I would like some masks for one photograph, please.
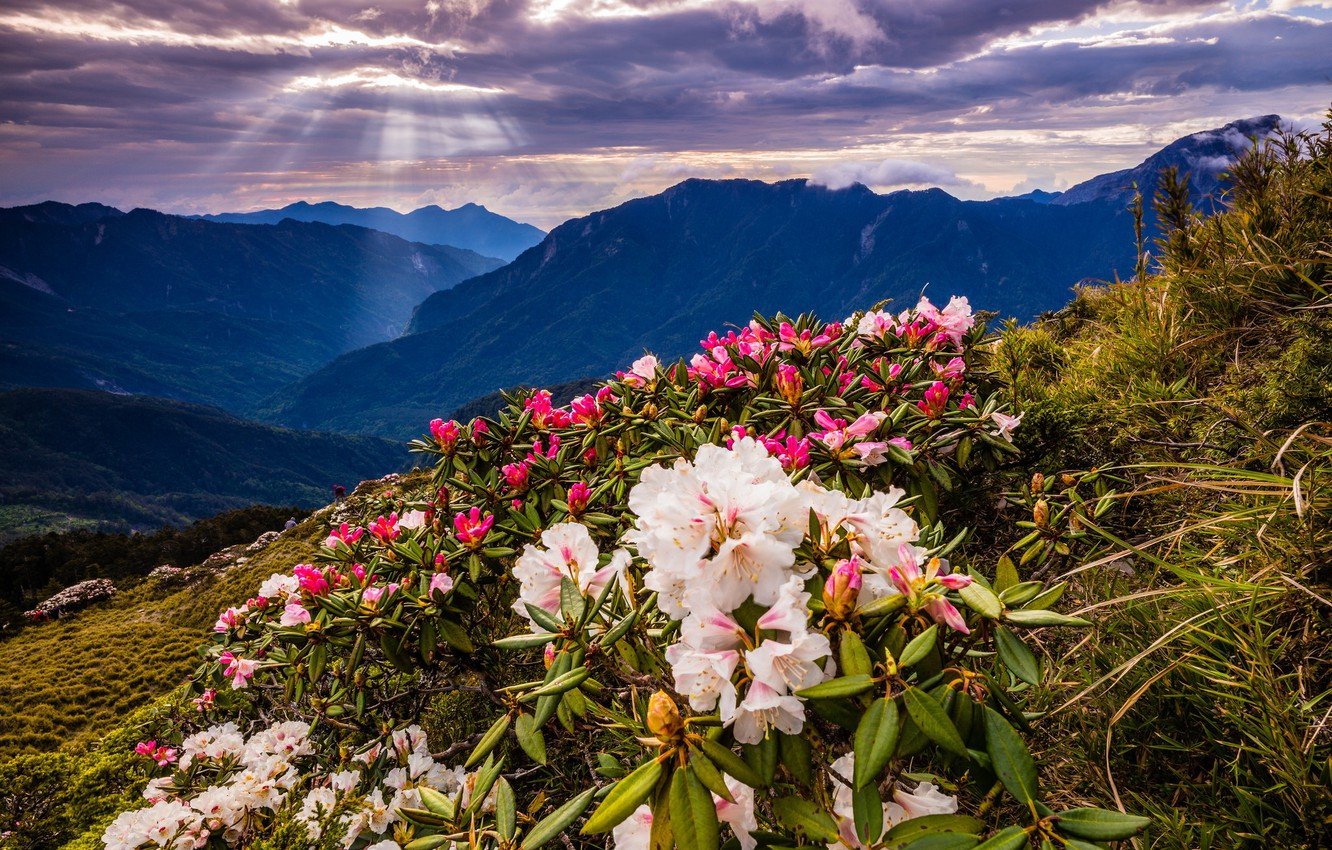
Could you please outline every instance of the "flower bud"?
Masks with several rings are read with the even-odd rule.
[[[678,740],[683,733],[684,725],[676,703],[665,691],[658,690],[650,699],[647,716],[647,725],[652,734],[665,744]]]
[[[1032,493],[1036,493],[1043,492],[1045,483],[1045,476],[1039,472],[1033,474],[1030,485]]]
[[[1038,500],[1033,509],[1033,521],[1038,527],[1043,529],[1048,527],[1049,513],[1049,506],[1045,499]]]
[[[544,648],[543,655],[543,662],[546,669],[550,668],[554,662],[556,654],[554,643],[547,643]]]
[[[827,614],[835,620],[844,620],[854,611],[863,580],[858,560],[856,557],[839,561],[827,579],[823,589],[823,602]]]

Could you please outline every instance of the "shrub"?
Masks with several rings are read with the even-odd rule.
[[[1054,812],[1042,800],[1021,706],[1044,679],[1029,637],[1044,627],[1087,624],[1052,610],[1065,586],[1021,579],[1011,559],[984,571],[960,557],[974,498],[961,482],[1011,464],[1016,418],[1004,411],[998,384],[976,365],[981,334],[963,299],[941,310],[926,301],[899,316],[873,310],[841,324],[780,317],[707,339],[693,360],[662,366],[651,356],[562,409],[543,391],[520,395],[495,420],[437,421],[414,448],[437,459],[433,474],[421,489],[394,487],[373,522],[335,525],[315,561],[270,576],[245,603],[223,610],[194,693],[203,721],[141,745],[145,758],[171,768],[150,786],[151,808],[123,813],[105,835],[112,848],[154,841],[277,841],[301,821],[309,841],[429,849],[451,841],[534,848],[554,838],[597,847],[607,832],[618,847],[719,847],[724,826],[744,848],[788,846],[799,841],[975,846],[988,830],[994,846],[1132,836],[1146,820],[1090,807]],[[432,746],[421,722],[438,729]],[[1014,804],[995,808],[1005,789]]]

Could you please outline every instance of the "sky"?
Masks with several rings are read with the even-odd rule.
[[[0,205],[53,199],[194,213],[273,208],[302,198],[407,209],[472,202],[545,228],[694,177],[777,179],[808,177],[833,187],[860,181],[879,191],[937,186],[966,199],[1066,187],[1096,174],[1131,166],[1178,136],[1273,111],[1301,124],[1316,124],[1332,102],[1332,0],[667,0],[6,0],[0,8]]]

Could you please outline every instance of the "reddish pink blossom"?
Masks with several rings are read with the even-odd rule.
[[[400,534],[398,526],[398,514],[394,511],[387,519],[381,515],[369,527],[370,533],[382,543],[388,543],[398,538]]]
[[[322,596],[328,593],[331,587],[325,572],[311,565],[304,564],[293,567],[293,574],[298,580],[302,590],[314,596]]]
[[[360,528],[350,529],[347,523],[342,523],[340,527],[332,529],[324,545],[330,548],[336,548],[341,545],[351,549],[364,534],[364,529]]]
[[[586,509],[590,499],[591,491],[588,485],[582,481],[578,481],[569,487],[567,495],[567,502],[570,513],[576,516]]]
[[[779,327],[779,349],[783,351],[796,351],[807,355],[813,350],[830,344],[834,338],[826,333],[815,334],[809,329],[798,331],[788,322],[783,322]]]
[[[215,632],[220,634],[238,629],[246,623],[247,610],[243,608],[230,607],[221,613],[213,628]]]
[[[849,616],[854,609],[863,584],[862,570],[858,556],[839,561],[826,580],[823,590],[823,600],[826,611],[834,617],[841,619]]]
[[[917,403],[917,407],[930,419],[936,419],[942,416],[946,411],[950,393],[948,385],[940,381],[936,381],[924,392],[923,399]]]
[[[217,694],[217,690],[212,688],[208,688],[203,691],[202,695],[191,700],[196,710],[202,713],[207,711],[214,707]]]
[[[457,538],[463,545],[470,549],[479,549],[494,523],[494,517],[489,515],[482,517],[479,507],[474,507],[467,513],[460,513],[454,516],[454,525]]]
[[[134,750],[136,754],[147,757],[152,760],[159,766],[165,766],[174,762],[177,756],[177,749],[164,745],[158,745],[155,739],[138,743]]]
[[[527,461],[519,461],[521,462],[504,465],[501,470],[505,482],[513,491],[522,492],[527,489],[530,479],[530,469]]]
[[[455,449],[458,440],[461,434],[461,425],[455,420],[446,421],[437,418],[430,422],[430,431],[440,449],[446,454],[452,454]]]
[[[490,432],[488,426],[483,419],[477,418],[471,421],[470,426],[472,439],[474,443],[479,444],[484,436]]]

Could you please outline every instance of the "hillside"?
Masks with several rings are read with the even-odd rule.
[[[284,220],[357,225],[393,234],[410,241],[436,245],[446,245],[469,249],[483,255],[510,261],[527,249],[539,243],[545,235],[543,231],[529,224],[518,222],[493,212],[480,205],[468,203],[454,209],[445,209],[433,204],[404,214],[384,207],[358,208],[329,201],[312,204],[301,200],[278,209],[196,216],[211,221],[244,224],[277,224]]]
[[[105,388],[219,405],[237,412],[342,352],[393,337],[402,330],[414,306],[430,294],[502,263],[461,249],[417,244],[364,228],[289,221],[261,227],[209,223],[139,209],[126,214],[93,204],[76,208],[52,203],[0,211],[0,385]]]
[[[1225,173],[1234,161],[1250,148],[1254,139],[1264,140],[1280,128],[1283,123],[1279,115],[1272,114],[1232,122],[1222,127],[1189,135],[1175,141],[1133,168],[1096,176],[1045,200],[1051,204],[1065,206],[1097,201],[1109,201],[1125,207],[1131,200],[1135,185],[1147,195],[1158,184],[1167,169],[1174,168],[1180,175],[1189,174],[1193,204],[1210,212],[1220,206],[1226,184]]]
[[[1280,120],[1267,115],[1180,139],[1130,171],[1105,175],[1057,196],[1038,194],[980,202],[959,200],[938,189],[877,194],[860,185],[834,191],[798,179],[772,184],[748,180],[688,180],[654,196],[567,222],[508,266],[427,298],[415,311],[406,336],[344,355],[263,402],[260,416],[290,426],[406,436],[419,432],[422,423],[475,397],[518,384],[557,384],[575,375],[605,375],[649,349],[671,358],[685,353],[711,327],[746,323],[753,311],[837,315],[887,298],[900,306],[913,304],[922,291],[966,296],[974,307],[1025,320],[1064,304],[1077,282],[1132,277],[1136,245],[1129,205],[1132,179],[1139,179],[1149,200],[1156,181],[1168,166],[1200,170],[1190,189],[1193,202],[1212,210],[1221,169],[1246,147],[1245,133],[1262,135]],[[1156,234],[1155,214],[1148,209],[1146,237]],[[495,333],[495,327],[522,328],[522,333]]]
[[[399,435],[415,434],[426,420],[477,396],[519,383],[555,383],[574,375],[606,374],[650,349],[672,358],[691,349],[709,328],[747,322],[753,311],[842,315],[853,307],[888,299],[911,304],[927,285],[970,297],[974,306],[1027,316],[1063,303],[1073,282],[1132,267],[1132,229],[1127,213],[1099,203],[1063,208],[1023,201],[962,202],[939,190],[878,195],[862,186],[833,191],[798,180],[781,182],[689,180],[657,195],[565,223],[508,267],[461,284],[449,297],[430,297],[416,310],[407,336],[350,353],[269,399],[262,416],[288,425]],[[522,328],[521,333],[497,333],[495,328]]]
[[[26,521],[35,514],[45,526],[58,517],[140,529],[179,523],[254,504],[294,504],[311,507],[327,503],[334,483],[346,486],[404,467],[408,456],[402,444],[374,438],[298,432],[242,420],[216,409],[160,399],[76,390],[24,389],[0,394],[0,539],[32,530]]]

